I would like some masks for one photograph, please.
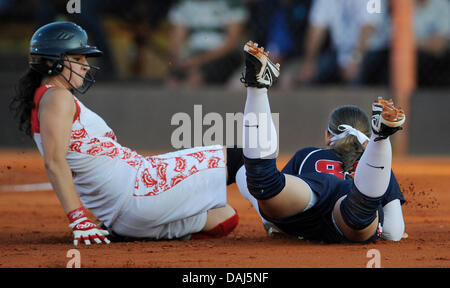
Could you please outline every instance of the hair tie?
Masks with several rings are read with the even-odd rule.
[[[330,138],[330,145],[333,145],[335,141],[342,139],[350,135],[356,136],[361,145],[363,145],[366,141],[370,140],[369,139],[365,134],[349,125],[343,124],[342,124],[338,126],[338,130],[342,132],[338,134],[333,133],[329,127],[328,128],[328,132],[334,136]]]

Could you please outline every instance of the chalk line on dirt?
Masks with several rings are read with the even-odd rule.
[[[4,185],[0,186],[0,191],[3,192],[31,192],[36,191],[51,190],[53,189],[50,183],[46,182],[48,183],[36,183],[32,184],[14,185]]]

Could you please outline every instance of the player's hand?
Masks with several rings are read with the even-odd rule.
[[[75,210],[71,211],[68,215],[70,223],[69,226],[73,231],[74,237],[74,245],[77,246],[79,242],[83,242],[87,245],[90,245],[92,241],[98,244],[104,243],[109,244],[110,240],[105,237],[109,235],[108,231],[102,229],[95,225],[91,220],[86,217],[86,213],[84,207],[82,207]]]
[[[94,224],[91,220],[86,217],[83,217],[70,224],[69,227],[73,229],[74,239],[74,245],[77,246],[79,242],[83,241],[87,245],[91,245],[91,240],[98,244],[104,243],[109,244],[110,240],[105,237],[109,235],[109,232],[100,228]]]

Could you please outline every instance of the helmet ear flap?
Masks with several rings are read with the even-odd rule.
[[[50,59],[44,56],[44,57],[37,55],[31,55],[30,58],[29,62],[29,66],[34,70],[44,75],[53,76],[59,75],[63,70],[64,68],[63,59]]]
[[[57,59],[59,60],[54,60],[52,61],[53,63],[49,68],[47,72],[47,75],[51,76],[55,76],[60,74],[63,70],[64,69],[63,60],[61,59]]]

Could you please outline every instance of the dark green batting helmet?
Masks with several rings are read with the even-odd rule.
[[[29,50],[30,58],[29,64],[32,69],[44,75],[51,76],[59,75],[65,67],[73,73],[78,74],[72,70],[71,67],[64,64],[64,61],[73,62],[68,60],[67,55],[83,55],[87,57],[99,57],[104,53],[95,47],[88,44],[88,38],[87,34],[83,28],[76,24],[71,22],[53,22],[39,28],[32,37]],[[84,94],[95,81],[93,75],[93,70],[99,70],[99,67],[88,65],[90,69],[84,78],[80,75],[84,80],[84,85],[80,88],[73,87],[73,89]],[[65,80],[70,84],[70,78]]]

